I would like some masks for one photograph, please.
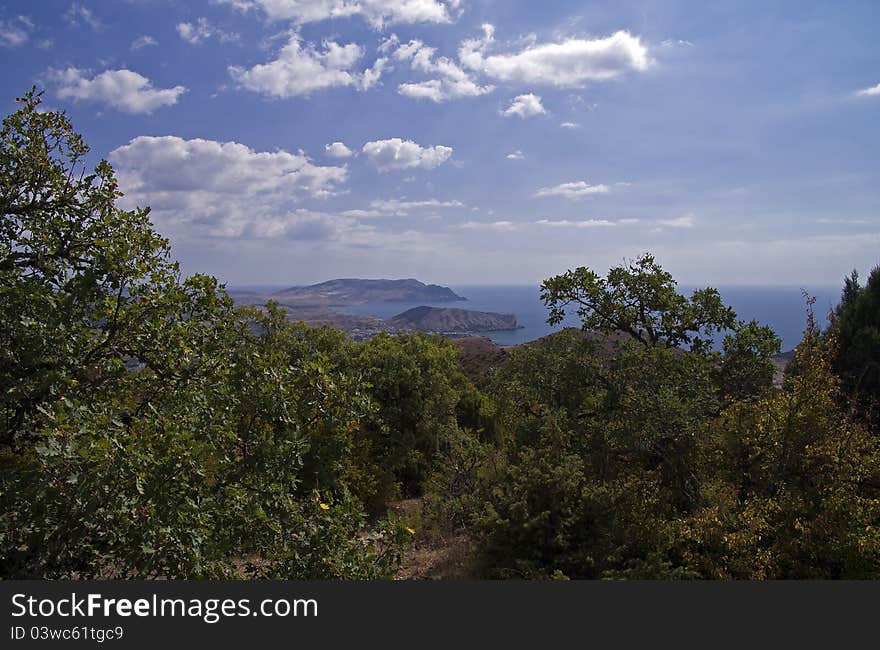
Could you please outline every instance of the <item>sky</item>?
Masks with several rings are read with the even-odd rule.
[[[0,0],[0,68],[3,115],[15,110],[14,98],[34,85],[44,90],[45,106],[65,110],[91,147],[90,162],[109,159],[120,179],[122,207],[151,206],[153,220],[187,273],[207,272],[234,286],[305,284],[337,277],[414,278],[442,284],[530,284],[581,265],[600,271],[649,251],[684,285],[837,285],[854,267],[864,274],[880,260],[880,2],[620,0],[608,1],[526,0]]]

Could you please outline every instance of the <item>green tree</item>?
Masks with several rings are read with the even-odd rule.
[[[584,329],[625,333],[647,346],[666,345],[673,347],[689,345],[696,349],[708,347],[713,333],[734,327],[735,313],[724,305],[717,290],[710,288],[696,290],[689,299],[677,292],[676,283],[670,274],[663,270],[652,255],[646,254],[633,261],[609,270],[606,278],[602,278],[592,269],[582,267],[548,279],[542,285],[541,298],[550,310],[548,322],[552,325],[563,321],[569,308],[573,306],[582,321]]]
[[[699,443],[719,405],[712,373],[712,357],[568,330],[511,352],[510,361],[493,373],[488,389],[496,401],[499,419],[505,431],[505,462],[476,468],[478,498],[453,504],[470,506],[485,574],[497,577],[547,577],[560,573],[572,578],[681,577],[694,574],[673,554],[673,523],[700,506],[705,454]]]
[[[32,91],[20,100],[21,109],[4,120],[0,138],[0,385],[0,573],[5,577],[225,577],[247,575],[278,577],[388,577],[398,557],[403,528],[393,521],[366,536],[362,507],[349,488],[358,480],[352,440],[368,405],[358,382],[341,372],[337,361],[344,346],[341,334],[292,325],[276,307],[238,312],[215,279],[203,276],[182,279],[165,241],[152,230],[147,210],[124,211],[115,206],[120,195],[112,169],[102,160],[91,174],[83,170],[87,148],[61,112],[41,112],[39,95]]]
[[[369,441],[377,468],[385,473],[384,486],[379,492],[384,497],[393,495],[398,486],[406,496],[420,494],[422,486],[439,454],[458,433],[463,407],[472,407],[474,389],[457,362],[457,349],[444,339],[418,333],[395,336],[383,334],[353,346],[350,367],[368,387],[367,392],[377,409],[365,419],[363,432]]]
[[[722,393],[728,400],[742,400],[759,394],[761,390],[772,385],[776,370],[772,357],[781,350],[781,340],[769,326],[761,326],[754,320],[747,323],[738,323],[734,333],[726,336],[723,343],[723,359],[719,372],[719,382]]]
[[[120,194],[110,165],[102,161],[88,174],[83,163],[88,149],[63,113],[40,111],[40,95],[33,90],[18,100],[22,109],[4,119],[0,135],[0,379],[5,389],[0,397],[3,416],[0,444],[10,446],[32,437],[39,419],[38,406],[59,397],[74,381],[80,391],[97,390],[126,371],[121,361],[128,355],[152,361],[148,348],[155,337],[167,334],[154,328],[159,319],[189,302],[195,318],[205,309],[210,317],[225,306],[215,293],[216,282],[199,276],[181,286],[177,266],[169,260],[168,243],[153,231],[146,210],[122,211],[114,205]]]
[[[880,265],[872,270],[866,284],[862,286],[856,271],[846,280],[840,303],[834,311],[831,332],[837,345],[834,365],[843,382],[843,390],[854,402],[859,412],[869,420],[875,429],[880,421]]]

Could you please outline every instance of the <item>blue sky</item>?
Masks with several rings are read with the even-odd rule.
[[[66,109],[91,146],[94,160],[107,157],[118,171],[126,205],[151,205],[157,228],[169,238],[186,272],[208,272],[231,284],[298,284],[338,277],[412,277],[446,284],[533,283],[577,265],[602,269],[649,250],[683,283],[829,285],[855,267],[864,272],[880,261],[880,2],[691,2],[667,0],[597,2],[502,0],[109,0],[0,2],[0,61],[6,114],[14,109],[13,97],[35,84],[44,89],[47,106]]]

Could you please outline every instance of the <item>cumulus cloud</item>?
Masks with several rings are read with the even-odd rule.
[[[381,44],[380,51],[387,53],[396,61],[409,64],[412,69],[435,77],[424,81],[403,83],[398,86],[399,94],[417,99],[427,99],[438,103],[458,98],[479,96],[493,91],[495,86],[478,84],[474,78],[459,65],[447,57],[435,57],[436,50],[415,39],[407,43],[401,43],[396,35],[392,35]]]
[[[291,21],[297,24],[302,24],[336,18],[360,16],[367,20],[375,28],[397,23],[450,23],[457,15],[461,0],[216,0],[221,4],[227,4],[244,11],[260,8],[270,20],[281,21]]]
[[[335,158],[347,158],[353,156],[354,152],[343,143],[338,141],[325,145],[325,151],[328,156]]]
[[[341,45],[333,41],[324,41],[320,51],[312,44],[303,44],[298,35],[294,34],[280,51],[275,60],[246,69],[239,66],[230,66],[228,70],[231,76],[242,88],[277,98],[285,98],[309,95],[313,92],[333,87],[354,86],[364,90],[372,86],[379,80],[385,62],[381,59],[369,70],[361,74],[354,68],[363,56],[363,49],[355,43]]]
[[[231,32],[227,32],[210,23],[205,17],[199,17],[195,23],[185,22],[177,23],[176,30],[181,38],[191,44],[197,45],[211,38],[215,38],[222,42],[233,42],[238,41],[240,37],[237,33]]]
[[[305,198],[320,198],[335,194],[347,178],[347,168],[316,165],[303,154],[284,151],[257,152],[243,144],[200,139],[187,140],[174,136],[140,136],[110,153],[110,159],[117,170],[121,188],[125,193],[124,206],[150,205],[160,225],[173,231],[220,237],[257,237],[288,236],[302,238],[326,236],[327,220],[296,209],[295,204]]]
[[[413,168],[432,169],[442,164],[448,160],[453,152],[453,148],[440,145],[423,147],[415,142],[398,138],[367,142],[362,150],[380,171],[400,170]]]
[[[517,150],[506,155],[507,160],[524,160],[525,156],[522,151]]]
[[[143,113],[150,113],[158,108],[174,105],[187,90],[184,86],[162,89],[154,88],[151,81],[138,73],[126,69],[116,70],[108,70],[89,79],[87,71],[71,67],[64,70],[50,70],[47,77],[57,85],[57,93],[60,98],[103,103],[121,111],[134,114]]]
[[[573,122],[564,122],[560,124],[561,129],[562,128],[569,129],[575,129],[580,128],[580,124]]]
[[[877,85],[859,90],[856,94],[860,96],[880,96],[880,82]]]
[[[147,35],[142,35],[135,39],[131,44],[130,49],[134,51],[141,49],[145,47],[154,46],[158,46],[158,41],[151,36]]]
[[[376,59],[372,67],[365,70],[360,77],[358,83],[359,90],[367,90],[379,84],[382,75],[387,67],[388,59],[384,57],[381,57]]]
[[[459,51],[459,58],[464,66],[500,81],[547,85],[559,87],[580,87],[588,82],[612,79],[630,71],[644,71],[649,67],[651,60],[646,47],[639,38],[626,31],[619,31],[605,38],[589,39],[570,38],[555,43],[533,44],[517,52],[506,54],[487,54],[494,40],[494,27],[485,24],[483,38],[465,41]]]
[[[373,225],[359,222],[357,211],[339,213],[304,208],[300,204],[302,200],[326,197],[343,192],[347,174],[346,166],[319,166],[303,154],[284,151],[259,152],[239,143],[198,139],[188,140],[173,136],[142,136],[111,152],[110,159],[117,171],[121,188],[126,194],[120,201],[122,207],[152,206],[151,215],[160,230],[181,239],[194,238],[234,242],[237,247],[245,240],[284,240],[283,244],[307,243],[312,253],[316,246],[337,248],[349,252],[376,248],[411,251],[430,249],[422,234],[411,231],[385,232]]]
[[[0,21],[0,46],[10,48],[18,47],[25,44],[29,40],[34,27],[32,21],[26,16],[20,15],[12,19]]]
[[[85,25],[96,31],[103,29],[103,24],[97,16],[87,7],[78,3],[73,3],[64,15],[65,21],[72,26],[78,26]]]
[[[515,97],[512,103],[506,110],[502,111],[502,115],[508,117],[518,116],[523,119],[547,113],[541,102],[541,97],[531,93]]]
[[[608,193],[611,188],[606,184],[591,185],[584,181],[562,183],[558,185],[539,189],[535,196],[540,197],[553,197],[557,196],[569,199],[577,199],[592,195]]]

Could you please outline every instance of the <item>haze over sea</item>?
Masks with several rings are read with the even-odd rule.
[[[500,345],[515,345],[536,339],[558,330],[563,326],[550,327],[546,322],[548,311],[539,298],[539,289],[533,286],[486,285],[451,286],[458,295],[466,297],[467,301],[448,303],[402,302],[370,303],[337,308],[339,312],[388,318],[411,308],[423,305],[515,314],[522,329],[510,331],[488,332],[483,334]],[[736,311],[738,318],[745,320],[755,319],[761,323],[772,326],[783,342],[782,351],[791,350],[801,341],[806,321],[806,307],[801,287],[789,286],[735,287],[719,287],[724,302]],[[827,326],[827,313],[839,300],[841,287],[831,286],[804,287],[810,295],[816,298],[814,312],[821,327]],[[280,286],[234,287],[270,293],[285,288]],[[579,320],[574,316],[570,316],[563,325],[579,327]],[[678,289],[687,296],[696,288],[682,285]]]

